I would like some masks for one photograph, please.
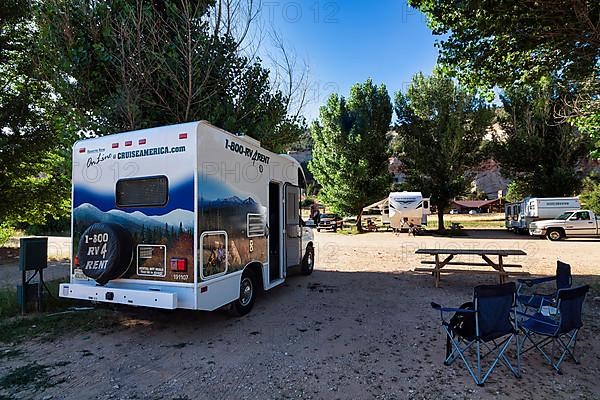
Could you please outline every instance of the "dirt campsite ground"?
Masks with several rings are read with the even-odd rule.
[[[285,285],[261,296],[250,314],[236,319],[221,311],[211,313],[179,311],[171,312],[132,308],[104,309],[101,318],[111,320],[87,331],[66,331],[51,337],[42,336],[16,344],[0,343],[0,399],[292,399],[537,399],[600,399],[600,341],[597,336],[600,329],[600,291],[596,280],[600,272],[600,242],[592,240],[569,240],[556,243],[497,231],[473,230],[463,237],[397,236],[391,233],[371,233],[359,235],[317,234],[317,266],[312,276],[291,276]],[[444,275],[440,288],[434,288],[431,275],[412,273],[422,259],[413,253],[417,248],[446,246],[469,248],[507,248],[524,250],[529,255],[513,261],[522,262],[525,271],[541,275],[553,274],[557,257],[572,264],[576,283],[595,283],[585,306],[585,325],[577,344],[581,365],[565,361],[562,375],[557,375],[537,354],[529,353],[522,359],[522,379],[517,380],[502,366],[497,367],[484,387],[477,387],[461,364],[443,367],[445,339],[440,328],[439,314],[430,309],[430,301],[456,306],[470,299],[474,285],[495,282],[495,277],[484,275]],[[47,317],[58,319],[73,315],[65,314]]]

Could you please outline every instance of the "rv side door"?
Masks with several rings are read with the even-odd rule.
[[[300,196],[300,188],[290,184],[286,184],[284,189],[285,215],[285,252],[286,268],[300,265],[301,261],[301,236],[302,236],[300,224],[299,206]]]
[[[428,215],[430,215],[431,214],[430,209],[430,198],[424,198],[422,201],[422,219],[421,224],[423,225],[427,225],[428,219]]]

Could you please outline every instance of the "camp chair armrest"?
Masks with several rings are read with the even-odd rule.
[[[545,298],[550,298],[555,296],[557,294],[555,293],[550,293],[534,292],[533,295],[535,296],[539,296]]]
[[[525,279],[518,279],[519,283],[527,285],[529,287],[540,284],[546,282],[548,282],[556,280],[556,277],[541,277],[543,278]]]
[[[443,307],[440,305],[436,303],[432,302],[431,305],[433,309],[438,310],[442,312],[447,312],[468,313],[474,313],[475,311],[476,310],[461,308],[453,308]]]

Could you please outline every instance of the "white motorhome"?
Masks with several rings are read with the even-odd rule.
[[[283,283],[290,269],[297,267],[305,274],[311,274],[314,265],[313,230],[302,226],[299,203],[305,179],[299,163],[288,155],[278,155],[261,148],[260,143],[250,137],[234,135],[203,121],[122,133],[80,141],[73,146],[72,237],[73,249],[70,282],[60,285],[60,297],[170,309],[214,310],[228,304],[240,315],[249,312],[259,290],[268,290]]]
[[[389,194],[388,198],[390,226],[395,230],[408,229],[408,225],[412,224],[416,226],[427,225],[427,217],[430,213],[430,203],[429,198],[423,198],[422,192],[404,192],[393,192]]]
[[[506,223],[505,227],[518,233],[525,233],[529,231],[530,224],[536,221],[554,218],[568,210],[581,208],[579,197],[564,197],[542,198],[529,197],[518,203],[510,203],[505,206]]]

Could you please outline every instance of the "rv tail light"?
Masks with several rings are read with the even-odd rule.
[[[203,286],[202,288],[201,286],[200,292],[203,293],[207,292],[208,290],[208,286]]]
[[[117,143],[112,143],[112,148],[118,148],[119,146],[119,144]]]
[[[178,272],[186,272],[187,270],[187,259],[183,258],[171,258],[170,263],[171,267],[171,271]]]
[[[79,151],[79,153],[83,153],[87,150],[84,148],[80,148]]]
[[[80,265],[79,258],[78,256],[75,256],[74,263],[77,268]]]
[[[187,133],[180,133],[179,135],[179,139],[187,139],[187,135],[188,137]]]
[[[132,141],[125,141],[125,146],[132,146]]]
[[[144,138],[145,139],[140,139],[138,143],[140,144],[138,145],[142,145],[146,144],[146,139]]]

